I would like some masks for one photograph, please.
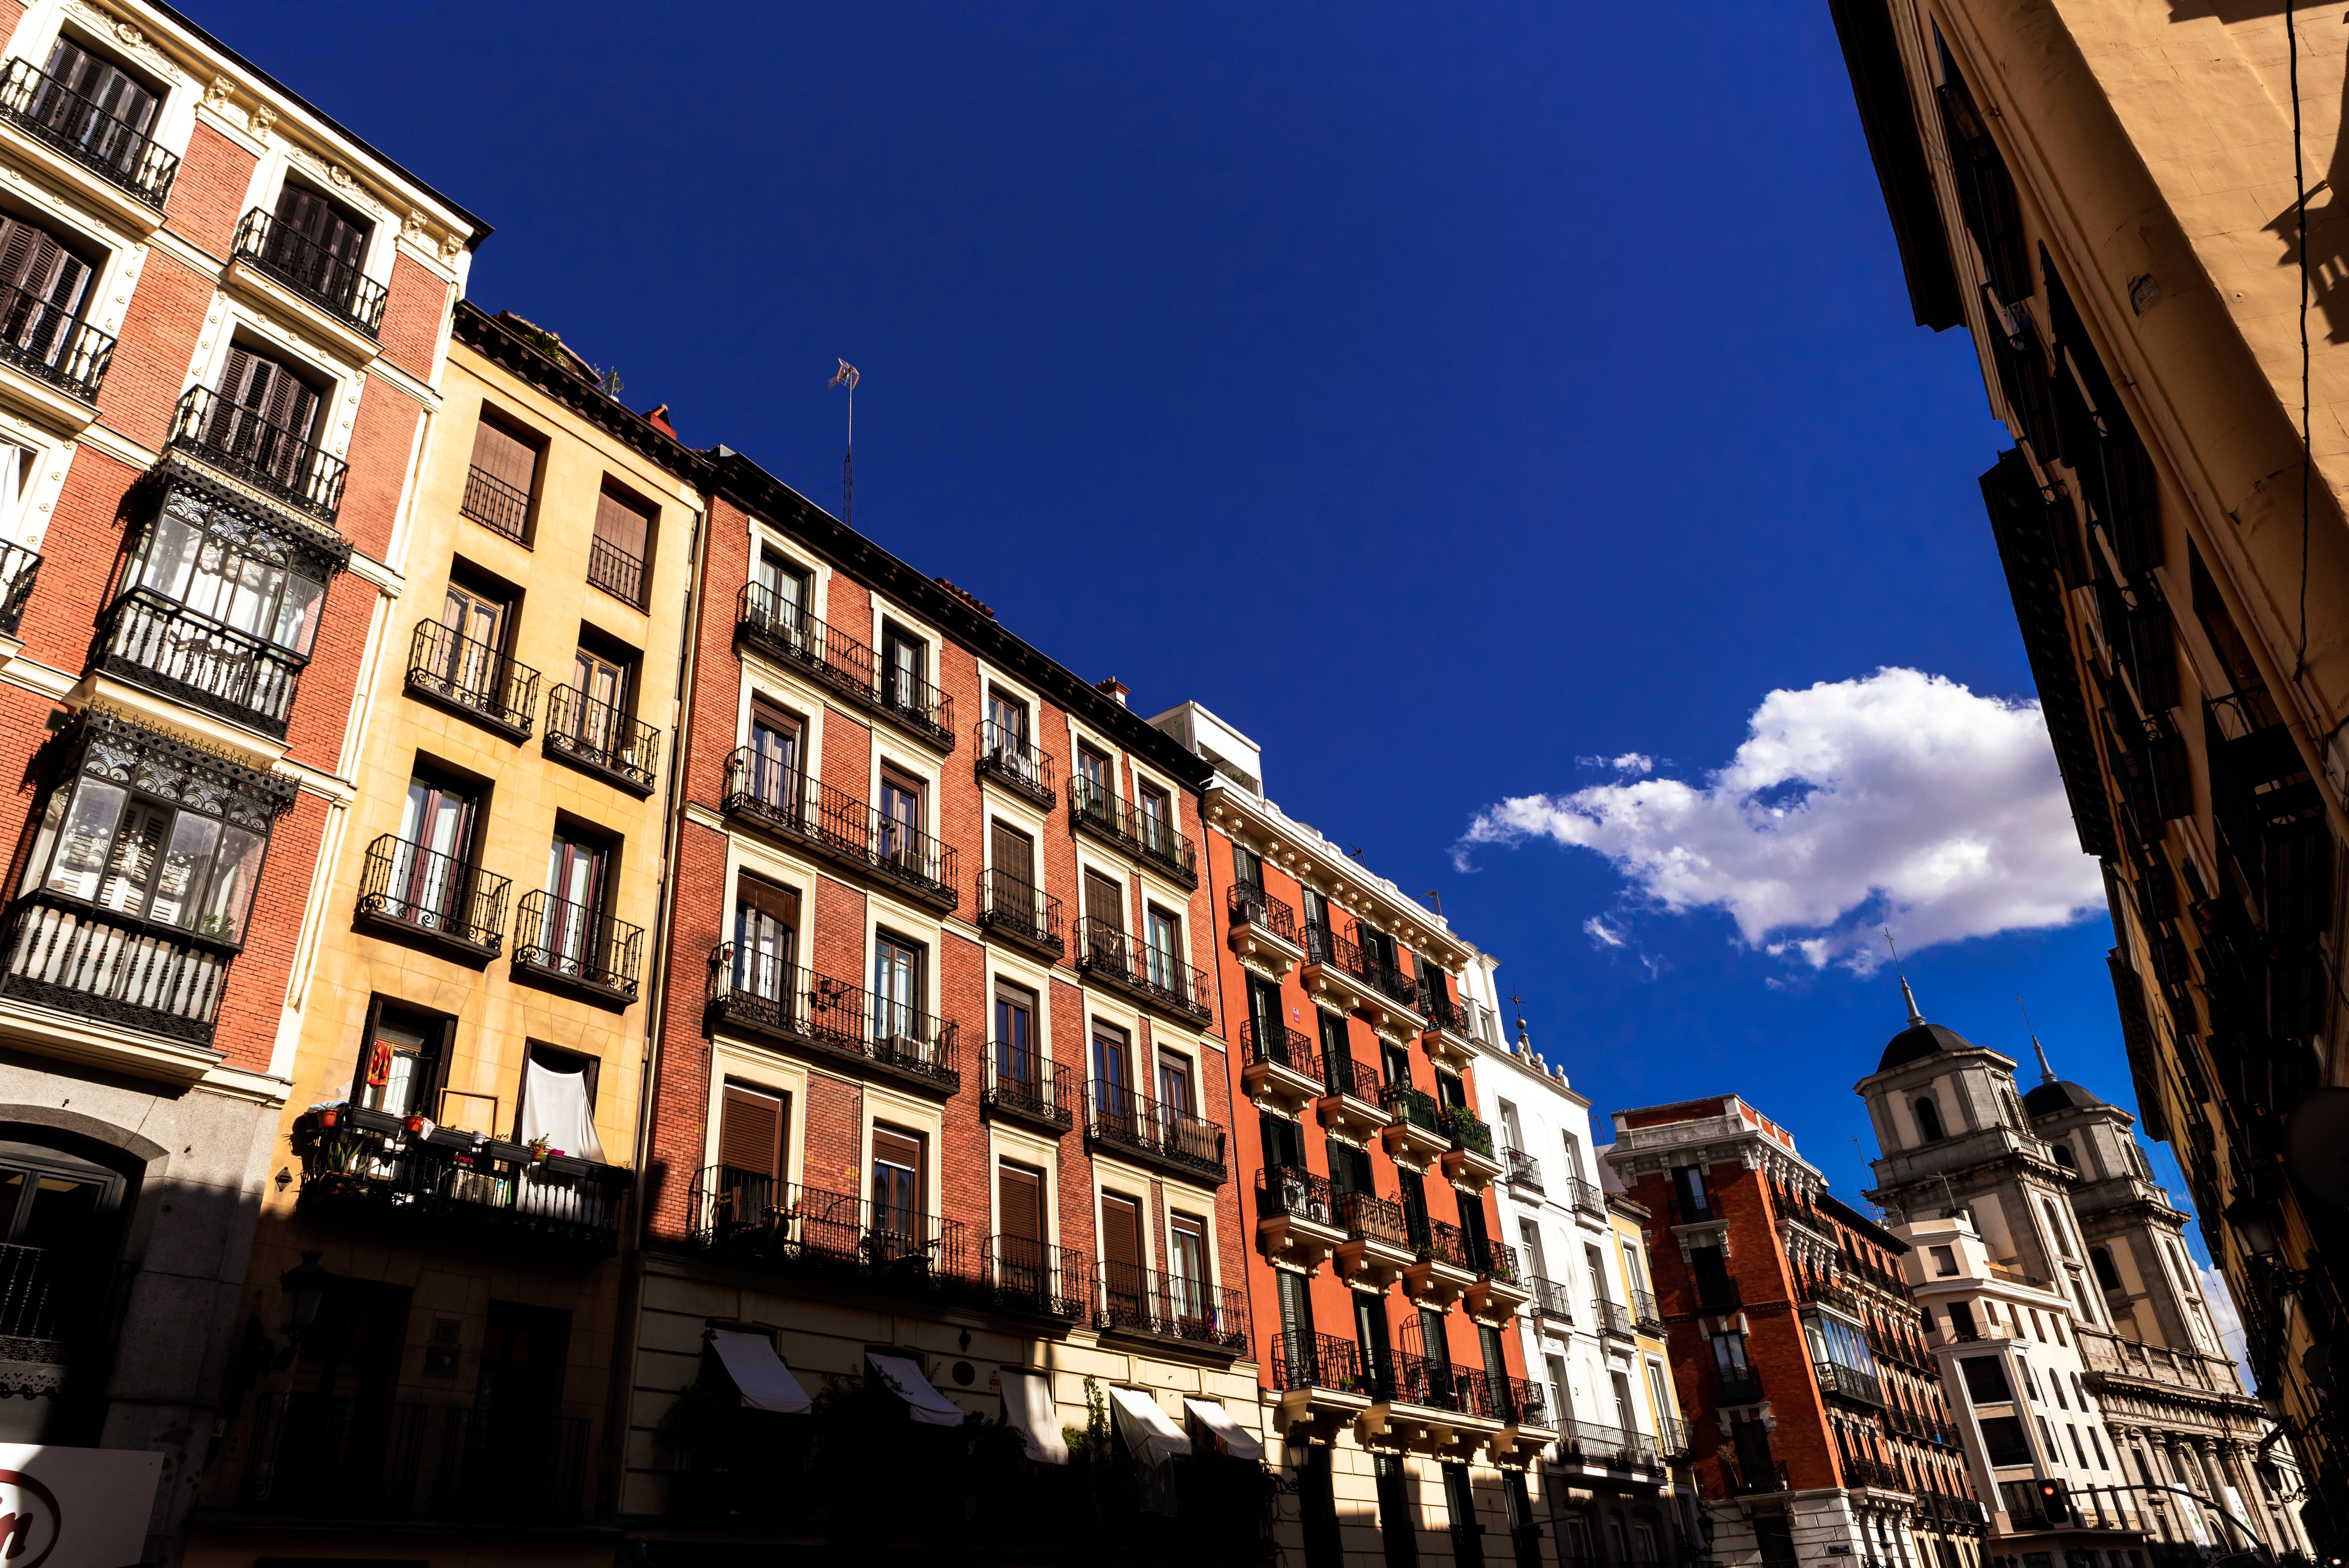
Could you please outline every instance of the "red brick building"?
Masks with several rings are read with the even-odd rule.
[[[1982,1519],[1918,1311],[1899,1272],[1906,1243],[1827,1192],[1823,1176],[1798,1154],[1792,1136],[1734,1095],[1615,1113],[1617,1141],[1608,1159],[1632,1195],[1652,1212],[1649,1255],[1682,1406],[1688,1417],[1715,1561],[1727,1564],[1787,1564],[1826,1553],[1925,1568],[1979,1568]]]
[[[13,1197],[0,1262],[9,1279],[0,1319],[0,1439],[132,1451],[108,1512],[167,1542],[184,1515],[242,1330],[246,1249],[297,1027],[285,1005],[316,920],[325,855],[351,790],[347,730],[363,663],[399,579],[390,568],[416,450],[437,406],[441,345],[480,223],[165,6],[0,5],[0,750],[5,750],[12,897],[0,939],[0,1168]]]

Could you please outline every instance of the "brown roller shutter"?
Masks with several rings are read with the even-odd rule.
[[[595,521],[595,536],[639,562],[645,558],[649,519],[641,504],[606,489],[600,494]]]
[[[770,916],[787,928],[796,931],[799,921],[799,896],[796,891],[768,882],[746,873],[738,873],[738,903]]]
[[[1006,1161],[999,1167],[999,1223],[1002,1235],[1040,1247],[1043,1240],[1043,1180],[1040,1172]]]
[[[916,1192],[925,1192],[926,1189],[923,1141],[918,1138],[876,1125],[872,1132],[872,1158],[875,1163],[885,1162],[901,1166],[913,1171]]]
[[[1088,916],[1120,932],[1124,930],[1125,900],[1123,886],[1117,882],[1098,872],[1088,870],[1084,874],[1085,912]]]
[[[730,1171],[771,1181],[780,1176],[781,1137],[787,1112],[787,1099],[729,1084],[723,1089],[719,1140],[719,1163]]]
[[[1139,1314],[1143,1306],[1143,1255],[1140,1209],[1137,1201],[1109,1191],[1102,1194],[1102,1252],[1104,1283],[1112,1313]]]
[[[470,466],[526,495],[533,486],[537,455],[535,447],[485,415],[478,423]]]
[[[1032,885],[1034,882],[1033,841],[1025,834],[998,820],[991,823],[992,856],[994,867],[1009,880]]]

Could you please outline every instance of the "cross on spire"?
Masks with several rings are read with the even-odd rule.
[[[2016,996],[2019,1009],[2023,1012],[2029,1035],[2042,1071],[2042,1082],[2047,1085],[2057,1081],[2044,1047],[2038,1038],[2020,993]]]
[[[1926,1021],[1920,1012],[1909,985],[1901,967],[1897,948],[1889,929],[1885,927],[1884,934],[1892,956],[1908,1015],[1908,1026],[1914,1027],[1923,1025]]]

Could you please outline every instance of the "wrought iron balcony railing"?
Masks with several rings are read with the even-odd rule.
[[[1757,1369],[1750,1366],[1739,1367],[1715,1367],[1719,1402],[1725,1405],[1754,1404],[1764,1398],[1762,1381]]]
[[[957,851],[864,800],[783,767],[747,746],[729,754],[722,810],[730,815],[742,814],[769,828],[793,835],[839,865],[911,892],[929,903],[949,910],[958,903]]]
[[[1432,983],[1418,986],[1418,1006],[1432,1026],[1464,1037],[1473,1037],[1473,1027],[1468,1012],[1440,984]]]
[[[1402,1082],[1387,1082],[1381,1089],[1381,1104],[1398,1122],[1406,1123],[1448,1140],[1450,1135],[1444,1119],[1444,1108],[1431,1096]]]
[[[279,738],[285,735],[304,660],[273,644],[233,631],[146,588],[135,586],[108,610],[104,665],[107,671]]]
[[[1527,1187],[1539,1191],[1544,1188],[1542,1171],[1538,1159],[1521,1150],[1508,1147],[1504,1152],[1507,1181],[1513,1185]]]
[[[17,905],[1,990],[95,1020],[209,1044],[233,952],[177,930],[36,895]]]
[[[510,879],[484,872],[461,859],[430,850],[387,833],[371,843],[365,857],[357,912],[363,917],[410,929],[492,956],[501,951]]]
[[[0,634],[16,636],[41,569],[42,556],[20,544],[0,545]]]
[[[478,467],[470,468],[466,487],[459,510],[460,514],[471,519],[519,543],[526,538],[530,500],[528,493]]]
[[[1107,840],[1190,887],[1197,886],[1195,846],[1172,822],[1131,807],[1110,791],[1081,777],[1073,780],[1069,810],[1072,827]]]
[[[1494,1146],[1489,1126],[1465,1107],[1454,1105],[1443,1108],[1443,1126],[1456,1148],[1489,1160],[1494,1156]]]
[[[1328,1073],[1324,1080],[1330,1093],[1344,1096],[1370,1104],[1384,1106],[1384,1084],[1380,1068],[1353,1057],[1350,1052],[1324,1057]]]
[[[1690,1427],[1686,1422],[1673,1418],[1659,1417],[1658,1447],[1665,1460],[1677,1462],[1686,1460],[1692,1453],[1692,1440]]]
[[[235,402],[209,387],[191,387],[181,398],[169,443],[329,526],[337,513],[347,467],[300,432],[270,422],[260,410]]]
[[[1570,1323],[1573,1319],[1572,1299],[1566,1284],[1539,1276],[1531,1276],[1528,1282],[1533,1291],[1535,1309],[1542,1315]]]
[[[1227,905],[1233,923],[1257,927],[1293,945],[1300,944],[1294,910],[1285,902],[1270,896],[1259,886],[1248,883],[1235,883],[1227,893]]]
[[[1711,1278],[1701,1273],[1695,1275],[1694,1291],[1698,1311],[1709,1313],[1724,1313],[1739,1310],[1742,1306],[1742,1292],[1737,1281],[1724,1273]]]
[[[592,538],[585,581],[633,606],[643,607],[645,560],[604,537]]]
[[[1560,1422],[1561,1446],[1572,1454],[1620,1469],[1655,1469],[1660,1463],[1654,1437],[1634,1429],[1583,1421]]]
[[[1504,1418],[1487,1377],[1481,1371],[1400,1349],[1392,1354],[1394,1401],[1452,1412],[1471,1418],[1497,1420]]]
[[[1324,1078],[1322,1059],[1308,1035],[1276,1022],[1267,1026],[1252,1016],[1242,1021],[1245,1044],[1252,1061],[1274,1065],[1319,1081]]]
[[[257,206],[245,215],[235,236],[233,256],[265,273],[304,299],[373,337],[378,335],[388,294],[384,286],[367,278],[357,264],[339,256]]]
[[[1487,1377],[1495,1397],[1495,1414],[1507,1424],[1516,1426],[1546,1427],[1547,1413],[1544,1389],[1538,1382],[1513,1377],[1496,1380]]]
[[[1350,1393],[1368,1393],[1359,1346],[1353,1340],[1319,1333],[1308,1336],[1284,1336],[1274,1345],[1272,1363],[1273,1387],[1283,1391],[1309,1388],[1319,1388]]]
[[[1005,870],[990,868],[978,873],[977,923],[983,929],[1018,944],[1057,962],[1065,950],[1061,901]]]
[[[1069,1082],[1048,1055],[999,1041],[990,1047],[981,1107],[991,1113],[1015,1117],[1061,1133],[1074,1125],[1074,1097]]]
[[[54,303],[15,285],[0,284],[0,360],[82,401],[95,404],[117,341]]]
[[[543,891],[533,891],[520,900],[514,931],[513,962],[516,967],[580,985],[626,1002],[638,998],[644,929],[613,918],[590,906],[566,901]]]
[[[1913,1485],[1902,1470],[1896,1466],[1868,1459],[1851,1459],[1841,1461],[1846,1485],[1907,1493],[1914,1491]]]
[[[991,719],[982,721],[976,727],[974,768],[979,775],[995,779],[1048,810],[1057,802],[1052,758],[1028,743],[1025,734]]]
[[[1092,1139],[1167,1164],[1192,1177],[1206,1176],[1219,1184],[1226,1177],[1224,1130],[1209,1120],[1134,1092],[1123,1084],[1095,1078],[1088,1086],[1088,1134]]]
[[[1630,1315],[1624,1306],[1602,1296],[1594,1298],[1593,1305],[1601,1333],[1626,1339],[1635,1337]]]
[[[5,119],[160,212],[166,204],[181,160],[148,137],[26,60],[10,61],[0,81],[0,119]]]
[[[1102,1292],[1096,1317],[1097,1327],[1182,1340],[1245,1354],[1249,1346],[1244,1295],[1236,1288],[1219,1287],[1175,1274],[1105,1261],[1099,1265]]]
[[[1076,966],[1080,973],[1191,1022],[1207,1023],[1213,1016],[1206,972],[1185,962],[1178,954],[1146,944],[1111,922],[1088,915],[1078,922]]]
[[[648,795],[656,787],[660,733],[655,727],[636,720],[617,707],[585,696],[576,688],[560,685],[549,693],[547,727],[543,743],[546,755],[568,758],[607,777],[612,782],[640,795]]]
[[[874,649],[807,612],[796,600],[773,588],[754,583],[746,585],[738,598],[737,634],[770,652],[805,666],[846,698],[897,722],[935,746],[950,750],[955,743],[950,696],[904,671],[884,671]]]
[[[824,1274],[886,1287],[929,1294],[969,1289],[980,1283],[980,1255],[961,1222],[799,1183],[785,1182],[762,1173],[719,1164],[701,1171],[690,1192],[694,1245],[736,1262]]]
[[[1489,1280],[1509,1286],[1522,1288],[1526,1277],[1521,1271],[1516,1249],[1510,1245],[1487,1239],[1477,1241],[1472,1239],[1469,1251],[1472,1261],[1480,1274]]]
[[[1636,1326],[1641,1331],[1653,1336],[1661,1336],[1664,1326],[1662,1317],[1654,1296],[1645,1289],[1632,1286],[1630,1291],[1631,1316]]]
[[[1605,1194],[1599,1187],[1578,1177],[1568,1177],[1568,1185],[1572,1204],[1578,1211],[1603,1218],[1606,1212]]]
[[[540,672],[510,658],[491,645],[465,637],[451,627],[429,619],[419,622],[413,637],[407,681],[409,690],[440,701],[520,739],[530,735]]]
[[[1722,1460],[1732,1495],[1774,1494],[1790,1491],[1792,1488],[1785,1462],[1773,1459],[1765,1462],[1740,1463],[1733,1466],[1727,1460]]]
[[[1399,1202],[1365,1192],[1342,1192],[1335,1195],[1334,1211],[1340,1226],[1351,1241],[1376,1241],[1402,1250],[1414,1247],[1404,1210]]]
[[[1400,1006],[1417,1012],[1423,999],[1417,983],[1374,957],[1357,943],[1324,926],[1309,923],[1304,927],[1304,944],[1308,963],[1332,966]]]
[[[1299,1166],[1277,1165],[1259,1170],[1257,1180],[1257,1212],[1260,1218],[1286,1216],[1325,1226],[1335,1226],[1336,1217],[1329,1179]]]
[[[947,1095],[959,1091],[960,1078],[956,1025],[853,985],[781,962],[776,956],[746,944],[721,944],[711,953],[709,1006],[713,1018],[821,1050],[835,1058],[884,1069],[890,1075]]]
[[[1096,1292],[1095,1271],[1092,1257],[1078,1249],[1050,1245],[1025,1237],[999,1234],[985,1238],[980,1264],[991,1305],[1000,1310],[1021,1311],[1070,1321],[1081,1321],[1090,1314]]]
[[[1413,1243],[1421,1261],[1438,1263],[1466,1271],[1475,1271],[1476,1264],[1471,1253],[1465,1234],[1458,1226],[1444,1222],[1414,1217],[1413,1226]]]

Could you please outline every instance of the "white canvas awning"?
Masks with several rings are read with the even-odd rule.
[[[1187,1436],[1161,1408],[1148,1392],[1113,1386],[1108,1390],[1112,1399],[1115,1422],[1127,1445],[1146,1463],[1159,1463],[1174,1456],[1190,1454],[1192,1446]]]
[[[951,1427],[962,1425],[966,1414],[932,1387],[919,1367],[908,1357],[868,1352],[868,1362],[874,1374],[905,1401],[916,1422]]]
[[[1255,1460],[1264,1458],[1264,1449],[1258,1439],[1240,1427],[1219,1401],[1201,1398],[1185,1398],[1185,1410],[1216,1436],[1226,1453],[1233,1458]]]
[[[782,1413],[807,1413],[812,1402],[777,1353],[771,1339],[762,1334],[713,1328],[708,1332],[711,1344],[740,1390],[744,1407]]]
[[[1049,1377],[1041,1374],[1007,1368],[999,1373],[1005,1421],[1022,1434],[1030,1459],[1053,1464],[1067,1464],[1070,1455],[1051,1395]]]

